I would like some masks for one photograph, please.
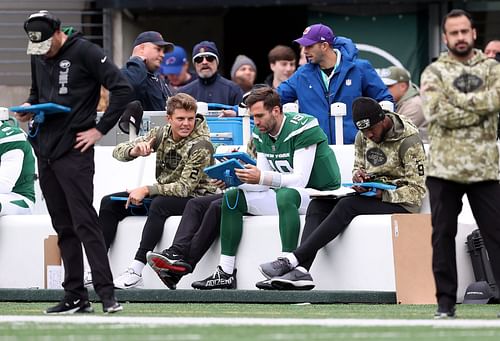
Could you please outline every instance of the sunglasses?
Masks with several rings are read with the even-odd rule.
[[[194,62],[197,63],[202,63],[204,58],[205,60],[206,58],[207,62],[211,62],[210,63],[216,60],[216,57],[211,55],[205,55],[203,56],[198,56],[194,58]]]

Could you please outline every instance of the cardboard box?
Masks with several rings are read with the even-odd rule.
[[[432,269],[432,252],[431,237],[432,231],[431,218],[430,214],[394,214],[392,217],[392,233],[397,302],[401,304],[436,304],[435,291],[435,284]]]
[[[58,239],[57,235],[49,235],[44,241],[44,284],[46,289],[62,289],[62,283],[64,279],[64,275],[63,270],[61,259],[60,250],[57,243]]]

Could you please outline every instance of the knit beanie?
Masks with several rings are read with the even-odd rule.
[[[248,57],[244,55],[238,55],[235,60],[234,64],[232,65],[231,72],[231,79],[234,79],[235,77],[236,72],[241,66],[245,65],[249,65],[256,71],[257,71],[255,63]]]
[[[377,101],[371,98],[367,97],[358,97],[353,101],[352,108],[352,116],[353,122],[358,129],[361,130],[371,127],[384,119],[385,115],[384,111]]]

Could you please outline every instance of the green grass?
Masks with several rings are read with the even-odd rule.
[[[292,341],[297,340],[437,340],[500,340],[500,328],[459,328],[415,327],[331,327],[297,326],[192,326],[186,327],[158,326],[134,326],[122,324],[76,325],[65,323],[44,324],[43,323],[0,323],[0,340],[118,340],[215,340],[219,341],[282,340]],[[368,319],[431,319],[436,306],[426,305],[376,305],[354,304],[311,305],[269,304],[154,304],[124,303],[125,310],[114,316],[195,317],[236,317],[320,319],[343,318]],[[43,310],[54,303],[34,303],[0,302],[0,315],[41,315]],[[499,305],[460,305],[457,310],[458,320],[467,319],[496,319],[496,315],[500,310]],[[97,303],[93,305],[96,310],[95,316],[101,315],[101,304]]]

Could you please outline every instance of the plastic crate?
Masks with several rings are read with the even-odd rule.
[[[211,136],[211,140],[213,143],[231,145],[239,145],[243,144],[242,118],[240,117],[221,118],[215,117],[206,117],[208,125],[210,130]],[[251,122],[251,126],[253,129],[253,122]]]

